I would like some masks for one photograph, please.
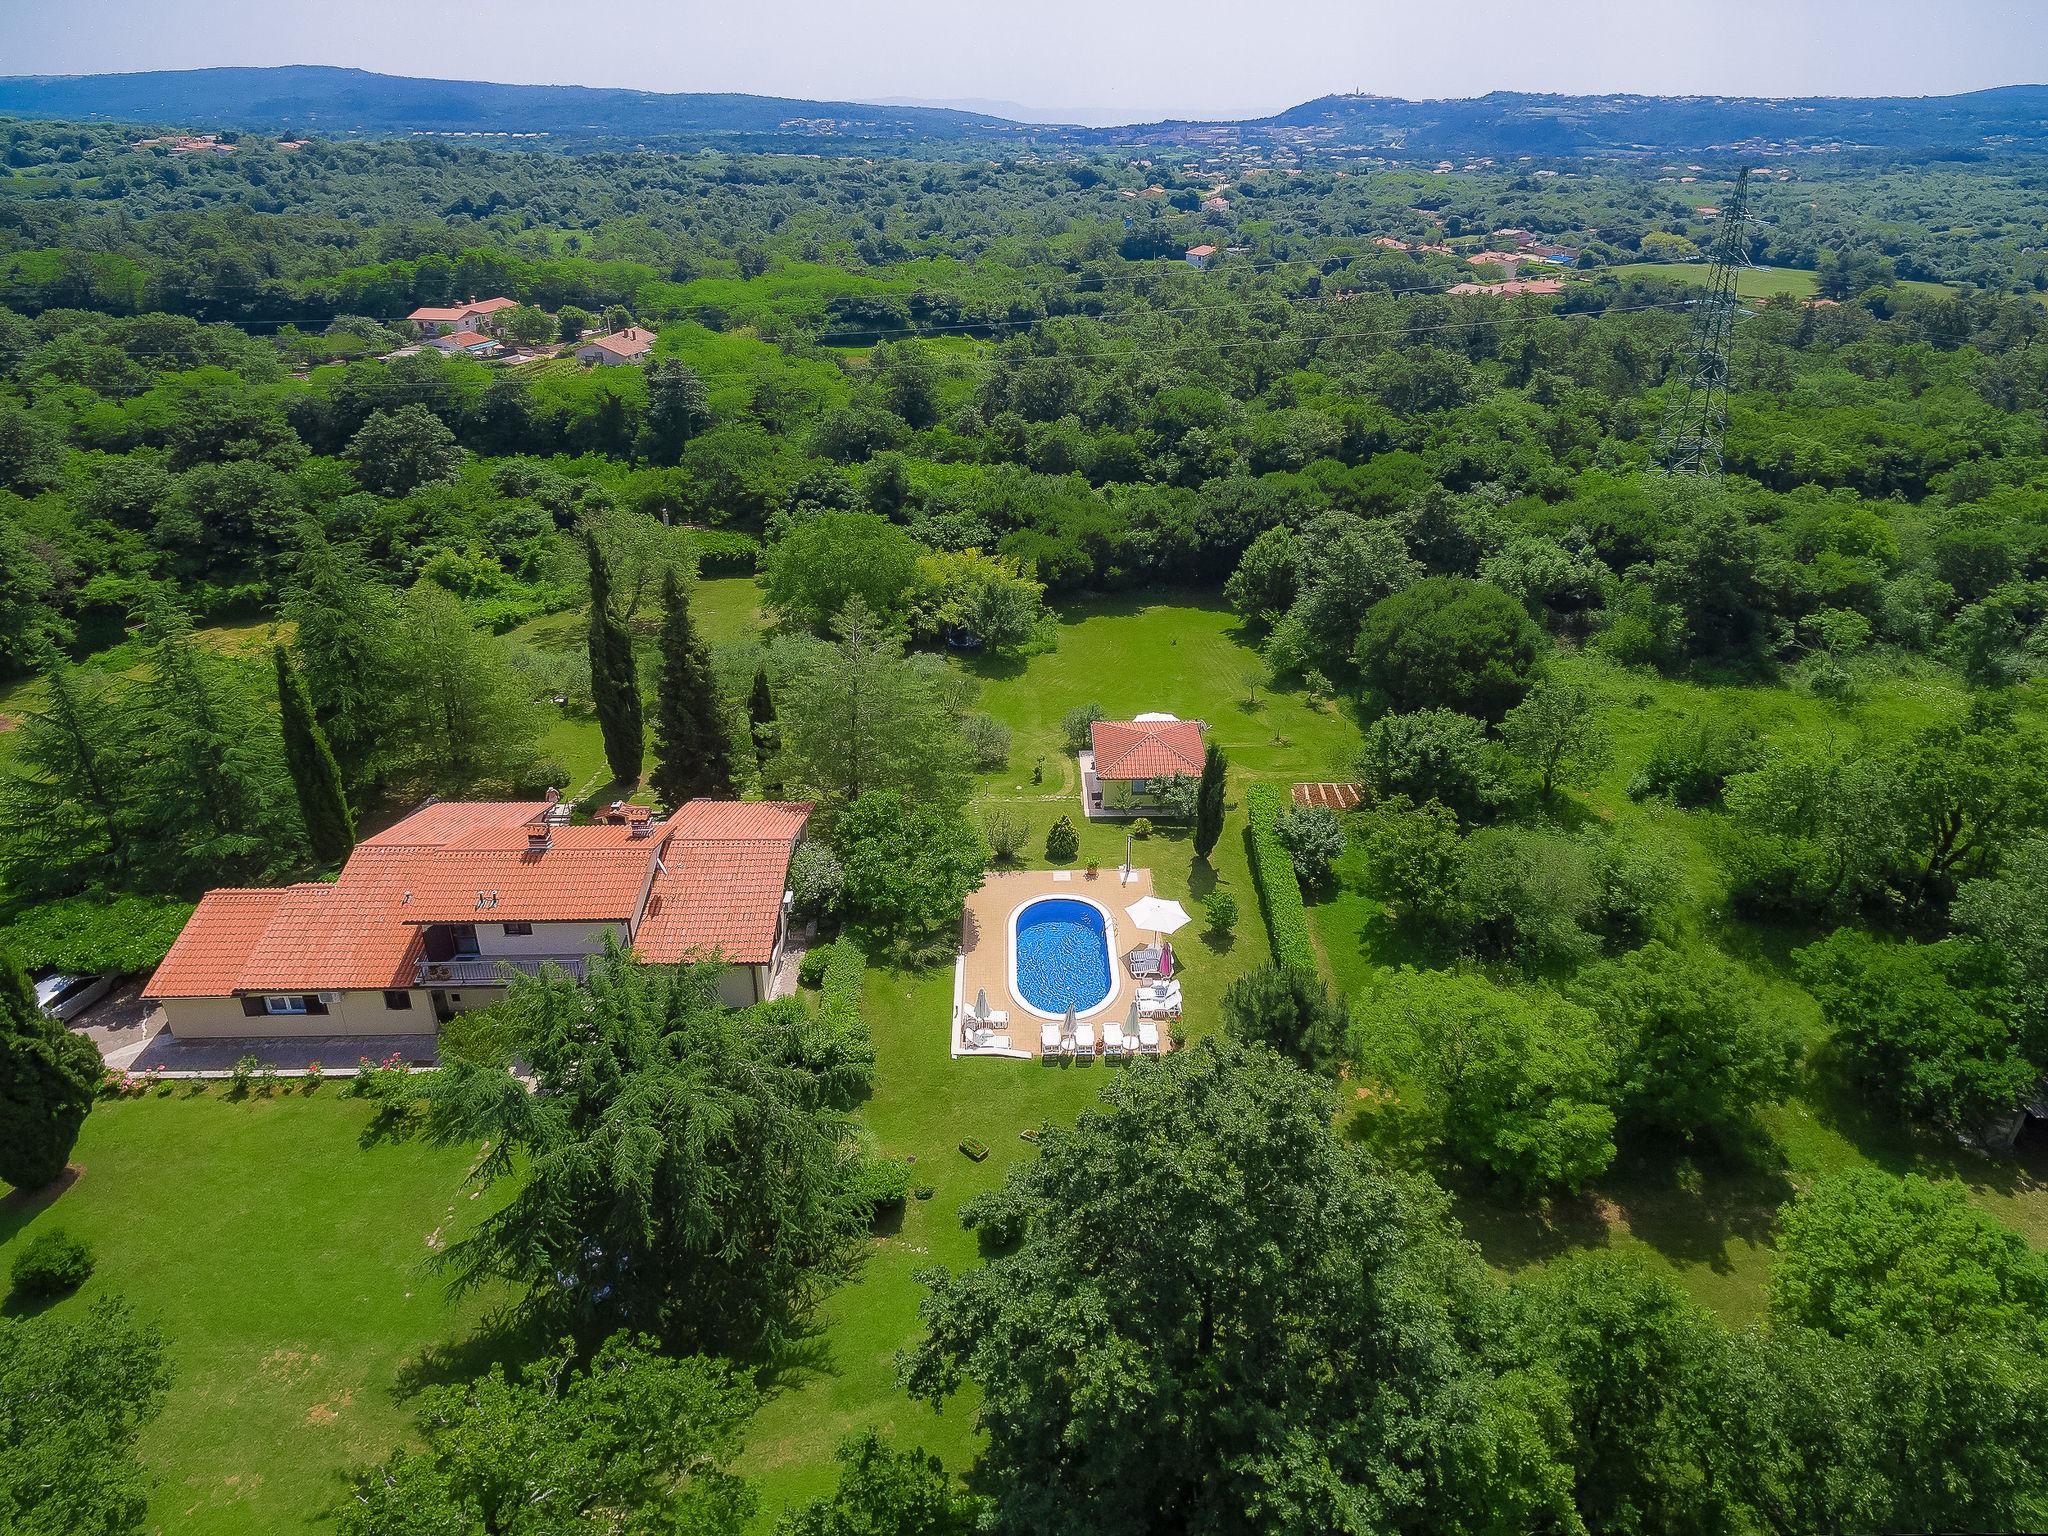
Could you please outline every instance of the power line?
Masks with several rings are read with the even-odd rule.
[[[1656,463],[1670,474],[1717,479],[1722,472],[1732,336],[1737,309],[1737,270],[1749,267],[1744,232],[1748,217],[1750,169],[1743,167],[1738,174],[1731,203],[1721,212],[1722,224],[1707,287],[1696,313],[1683,389],[1676,395],[1660,426]]]

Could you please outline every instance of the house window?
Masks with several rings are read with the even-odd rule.
[[[307,998],[303,996],[273,996],[264,997],[265,1012],[272,1015],[302,1015],[309,1011]]]
[[[1151,793],[1151,780],[1144,778],[1139,778],[1131,781],[1130,790],[1133,795],[1145,795]]]
[[[506,936],[530,936],[532,932],[532,924],[528,922],[507,922],[501,925],[502,933]]]
[[[410,1011],[413,1005],[412,996],[409,991],[401,989],[386,989],[383,994],[386,1009],[392,1011]]]

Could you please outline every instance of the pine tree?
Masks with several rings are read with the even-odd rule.
[[[138,813],[130,778],[119,769],[131,744],[130,717],[107,679],[73,668],[59,658],[44,671],[45,706],[29,714],[17,735],[11,771],[0,775],[0,876],[16,895],[56,894],[94,884],[119,885],[128,860],[128,828]]]
[[[1212,742],[1208,745],[1198,786],[1193,832],[1193,847],[1197,856],[1206,860],[1220,837],[1224,821],[1226,760],[1220,748]]]
[[[672,808],[698,796],[729,798],[734,795],[732,745],[706,648],[694,628],[686,591],[671,568],[663,581],[664,618],[660,638],[661,674],[656,702],[655,740],[656,762],[651,782],[661,800]]]
[[[162,889],[193,889],[214,883],[243,883],[268,876],[302,855],[303,840],[277,740],[245,690],[227,676],[228,665],[194,638],[188,616],[165,594],[159,593],[148,606],[142,631],[147,647],[133,773],[136,803],[150,809],[136,824],[138,875],[146,884]]]
[[[98,1087],[103,1069],[94,1044],[43,1013],[35,1000],[33,988],[12,956],[0,951],[0,1180],[22,1190],[38,1190],[62,1174]]]
[[[310,539],[295,570],[286,613],[295,625],[295,659],[316,719],[340,770],[344,785],[359,798],[381,778],[394,734],[393,727],[401,706],[402,669],[395,649],[401,618],[397,593],[373,573],[356,548]]]
[[[588,642],[592,693],[608,764],[615,782],[629,784],[640,779],[645,750],[643,709],[630,634],[612,611],[610,566],[595,536],[585,533],[585,548],[588,561],[591,599]]]
[[[355,829],[337,764],[313,712],[306,688],[285,647],[274,648],[280,713],[280,726],[287,768],[291,776],[314,858],[329,864],[344,859],[355,844]]]
[[[760,662],[757,666],[747,706],[751,737],[756,759],[759,766],[764,794],[780,788],[771,782],[770,766],[779,748],[779,725],[765,664]]]

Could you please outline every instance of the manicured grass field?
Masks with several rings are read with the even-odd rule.
[[[362,1139],[368,1112],[329,1085],[313,1095],[230,1103],[214,1093],[102,1105],[77,1154],[88,1173],[32,1224],[59,1222],[95,1244],[101,1265],[86,1294],[118,1289],[166,1326],[179,1376],[169,1408],[145,1439],[144,1456],[162,1477],[151,1515],[166,1532],[239,1533],[312,1528],[341,1492],[346,1474],[406,1440],[405,1362],[471,1336],[478,1306],[451,1308],[420,1262],[475,1212],[459,1188],[464,1154]],[[865,988],[878,1074],[859,1119],[878,1153],[915,1158],[911,1181],[932,1191],[877,1237],[858,1272],[824,1301],[813,1333],[773,1363],[741,1467],[762,1489],[764,1532],[781,1510],[831,1486],[835,1444],[872,1425],[965,1471],[976,1450],[971,1393],[936,1415],[897,1387],[896,1355],[918,1336],[919,1270],[977,1262],[958,1210],[1032,1153],[1019,1132],[1082,1114],[1120,1067],[949,1058],[952,967],[898,970],[878,956]],[[1092,701],[1116,717],[1155,709],[1204,720],[1231,760],[1230,820],[1210,862],[1196,861],[1184,830],[1163,830],[1130,845],[1162,895],[1182,899],[1196,919],[1178,935],[1193,1037],[1213,1031],[1223,987],[1269,955],[1246,859],[1241,793],[1249,779],[1347,779],[1360,728],[1349,708],[1248,688],[1258,657],[1232,615],[1212,596],[1176,594],[1079,602],[1059,610],[1056,647],[1017,662],[954,659],[978,684],[977,705],[1013,728],[1009,764],[980,778],[971,812],[1020,812],[1030,826],[1024,862],[1041,867],[1045,831],[1063,813],[1081,830],[1080,864],[1111,868],[1124,857],[1126,827],[1082,816],[1077,769],[1059,728],[1067,710]],[[1526,1212],[1462,1190],[1457,1212],[1489,1261],[1510,1275],[1583,1245],[1640,1250],[1731,1321],[1759,1315],[1776,1211],[1796,1182],[1858,1161],[1965,1177],[1981,1201],[2038,1243],[2048,1240],[2048,1187],[2041,1158],[1999,1164],[1887,1125],[1814,1088],[1767,1118],[1778,1151],[1758,1169],[1621,1168],[1589,1198]],[[1568,824],[1603,818],[1670,848],[1687,881],[1680,942],[1716,944],[1748,965],[1768,998],[1810,1040],[1818,1019],[1786,965],[1790,941],[1728,919],[1699,818],[1627,796],[1627,785],[1663,729],[1699,710],[1739,710],[1757,736],[1892,737],[1962,708],[1962,690],[1938,668],[1874,679],[1859,703],[1836,705],[1781,687],[1702,688],[1566,653],[1557,668],[1594,688],[1617,746],[1613,766],[1558,813]],[[1310,908],[1316,936],[1335,984],[1354,996],[1380,967],[1410,958],[1382,928],[1354,849],[1343,888]],[[713,643],[743,640],[760,622],[756,583],[738,578],[700,583],[696,612]],[[567,718],[547,749],[601,774],[594,722]],[[1199,899],[1219,885],[1238,899],[1235,934],[1206,934]],[[554,615],[522,633],[577,640],[581,619]],[[21,1239],[22,1211],[0,1212],[0,1266]],[[979,1165],[956,1150],[970,1136],[991,1149]]]
[[[84,1174],[45,1209],[0,1201],[0,1273],[29,1234],[58,1224],[93,1247],[98,1267],[79,1296],[56,1304],[69,1312],[108,1292],[126,1297],[167,1339],[174,1378],[166,1410],[144,1433],[140,1454],[155,1481],[150,1523],[164,1531],[249,1536],[317,1528],[344,1492],[347,1471],[380,1459],[409,1434],[410,1413],[399,1392],[402,1367],[420,1364],[423,1350],[468,1336],[479,1312],[475,1303],[452,1308],[424,1262],[478,1210],[459,1187],[470,1155],[462,1150],[364,1141],[371,1111],[329,1082],[315,1091],[229,1101],[221,1084],[196,1097],[181,1085],[169,1096],[98,1104],[72,1158]]]
[[[1737,292],[1740,299],[1759,300],[1780,295],[1801,298],[1813,297],[1818,290],[1816,273],[1803,269],[1764,267],[1745,268],[1737,273]],[[1712,269],[1708,261],[1694,262],[1636,263],[1614,266],[1603,270],[1618,278],[1658,278],[1701,286],[1707,282]],[[1946,284],[1902,279],[1896,285],[1901,288],[1930,294],[1950,291]]]

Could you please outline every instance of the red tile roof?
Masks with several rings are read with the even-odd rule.
[[[637,845],[616,847],[556,846],[545,850],[448,848],[411,861],[409,899],[404,902],[401,922],[414,923],[489,921],[628,922],[636,915],[649,880],[658,840],[644,837]]]
[[[487,315],[518,306],[519,300],[500,296],[473,302],[467,308],[467,313],[478,315]]]
[[[580,346],[594,347],[620,357],[634,357],[644,354],[652,348],[657,337],[654,332],[637,327],[628,327],[616,333],[588,338]]]
[[[221,888],[207,893],[151,978],[144,995],[151,997],[217,996],[230,994],[250,953],[258,943],[288,891],[276,889]]]
[[[434,339],[433,344],[439,346],[449,346],[462,349],[483,345],[497,345],[493,338],[472,330],[459,330]]]
[[[812,810],[804,803],[701,800],[685,803],[664,826],[672,832],[635,937],[635,951],[648,963],[675,963],[697,952],[715,952],[732,964],[765,964],[772,958],[791,855]]]
[[[452,323],[462,320],[469,312],[467,307],[447,307],[423,306],[412,311],[407,318],[415,322]]]
[[[268,890],[222,890],[207,894],[143,993],[149,999],[232,995],[241,992],[383,989],[413,986],[423,926],[438,922],[607,922],[634,925],[642,959],[661,964],[713,949],[733,964],[759,964],[771,959],[790,857],[811,809],[803,804],[693,801],[639,838],[624,823],[554,827],[544,849],[531,846],[528,836],[550,804],[535,802],[433,803],[359,845],[335,881]]]
[[[435,802],[421,807],[391,827],[360,841],[359,848],[388,846],[439,847],[481,827],[520,828],[537,819],[549,806],[545,801],[515,802]]]
[[[1096,778],[1112,780],[1146,779],[1179,773],[1199,774],[1202,768],[1204,747],[1201,723],[1192,721],[1167,721],[1121,722],[1097,721],[1091,728]]]
[[[1205,257],[1215,254],[1217,249],[1213,244],[1202,244],[1188,248],[1186,255],[1190,257]]]

